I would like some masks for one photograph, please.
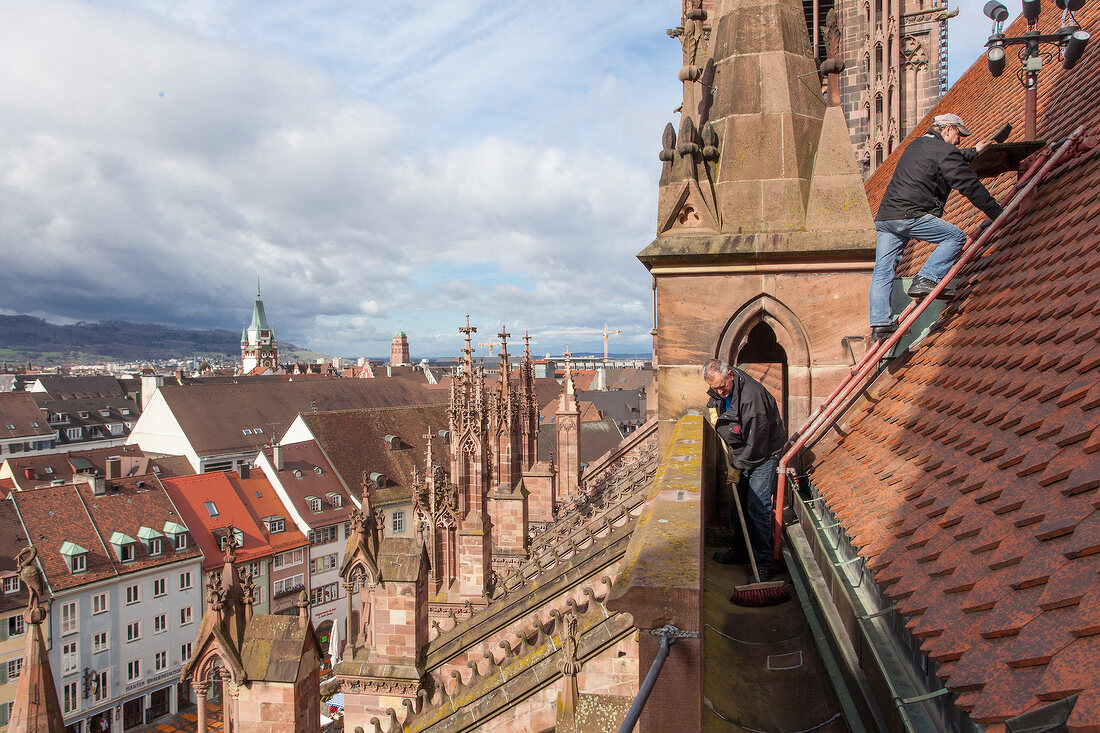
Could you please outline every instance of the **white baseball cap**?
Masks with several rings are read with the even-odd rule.
[[[956,128],[961,136],[969,136],[971,133],[965,126],[962,118],[955,114],[948,113],[934,116],[932,125],[937,126],[951,125]]]

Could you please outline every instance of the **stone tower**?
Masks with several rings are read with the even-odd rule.
[[[242,330],[241,348],[242,372],[247,373],[258,367],[277,367],[279,363],[278,358],[278,346],[273,330],[268,324],[258,282],[251,323]]]
[[[398,366],[411,364],[411,360],[409,346],[406,333],[403,331],[399,331],[394,334],[391,343],[390,366]]]
[[[480,602],[488,587],[492,552],[492,524],[487,511],[487,496],[491,479],[491,460],[488,398],[483,371],[474,367],[472,357],[473,349],[471,335],[478,330],[470,325],[467,315],[467,325],[459,330],[465,335],[463,372],[452,384],[450,410],[450,434],[452,443],[450,467],[450,476],[456,490],[458,524],[457,539],[458,592],[461,596]]]
[[[268,733],[319,733],[320,697],[319,680],[322,651],[308,614],[309,601],[305,590],[299,596],[297,616],[253,614],[253,603],[257,590],[249,571],[238,569],[235,563],[235,529],[230,525],[224,529],[225,554],[221,571],[208,574],[206,586],[206,607],[193,646],[194,651],[181,670],[179,682],[190,682],[196,694],[196,731],[207,731],[207,695],[215,685],[221,689],[224,731],[264,731]]]
[[[570,362],[570,354],[566,352],[566,368],[562,391],[555,416],[556,432],[556,454],[558,474],[558,497],[566,499],[580,493],[581,464],[580,459],[580,410],[576,397]]]
[[[664,444],[670,421],[706,401],[699,368],[705,358],[720,357],[758,376],[775,394],[789,426],[799,424],[848,369],[867,331],[867,288],[874,257],[875,231],[838,94],[828,108],[822,97],[801,0],[740,0],[711,22],[710,56],[701,52],[697,41],[708,18],[699,7],[688,10],[679,36],[684,45],[684,100],[679,131],[670,124],[664,130],[656,239],[638,255],[655,279],[657,319],[654,348],[658,374],[658,408]]]
[[[947,21],[958,11],[948,11],[946,0],[802,0],[814,60],[819,63],[834,53],[825,45],[829,27],[835,23],[841,40],[840,56],[845,63],[840,79],[841,97],[852,141],[863,175],[869,176],[928,112],[947,89]],[[712,56],[718,17],[728,10],[730,3],[726,0],[683,0],[684,15],[700,10],[707,14],[702,23],[703,50],[707,57]],[[679,28],[670,31],[671,36],[681,32]],[[705,61],[699,65],[705,74]]]

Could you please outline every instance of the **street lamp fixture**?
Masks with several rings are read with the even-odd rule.
[[[987,41],[987,63],[991,76],[998,77],[1004,72],[1006,65],[1006,48],[1019,45],[1018,57],[1022,63],[1017,75],[1025,90],[1025,139],[1034,140],[1036,136],[1036,118],[1038,74],[1044,65],[1061,57],[1063,70],[1071,70],[1080,59],[1091,36],[1078,25],[1074,13],[1084,7],[1085,0],[1055,0],[1056,5],[1063,11],[1061,27],[1052,33],[1042,34],[1036,27],[1041,11],[1041,0],[1022,0],[1022,12],[1027,24],[1027,30],[1020,36],[1011,37],[1004,35],[1004,24],[1010,16],[1007,7],[997,0],[989,0],[982,11],[993,21],[993,30]]]

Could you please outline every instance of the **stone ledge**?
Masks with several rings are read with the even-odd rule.
[[[702,490],[704,484],[704,424],[701,415],[687,415],[677,422],[628,547],[607,603],[608,608],[631,614],[638,629],[652,629],[671,623],[684,630],[699,631],[702,625],[700,596],[702,587]]]
[[[810,258],[814,262],[827,266],[829,262],[855,259],[859,261],[873,261],[876,242],[873,229],[866,233],[838,229],[836,230],[799,231],[683,236],[659,236],[637,255],[638,259],[648,267],[679,262],[694,264],[772,264],[778,266]]]

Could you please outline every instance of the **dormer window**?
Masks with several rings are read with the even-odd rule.
[[[99,410],[99,412],[100,417],[105,417],[105,418],[110,416],[110,410],[108,409],[103,409]]]
[[[160,556],[163,551],[163,534],[152,528],[143,526],[139,528],[138,536],[145,546],[148,556],[153,557]]]
[[[15,429],[15,425],[11,423],[6,423],[6,428],[9,430],[13,430]]]
[[[302,471],[298,469],[294,469],[293,472],[292,472],[295,478],[300,480],[303,476]]]
[[[121,408],[119,411],[122,416],[128,416],[131,414],[131,410],[128,408]]]
[[[323,469],[319,466],[315,466],[314,471],[317,476],[322,476],[324,473]]]
[[[116,531],[111,534],[110,542],[116,553],[120,561],[124,563],[133,562],[136,556],[136,541],[132,537]]]
[[[218,542],[220,549],[225,550],[227,541],[228,533],[225,529],[215,530],[215,536]],[[239,548],[243,546],[244,536],[243,530],[234,527],[234,542],[236,547]]]
[[[6,594],[15,593],[19,591],[21,587],[20,577],[12,575],[14,576],[7,577],[3,579],[3,593]]]
[[[170,521],[166,521],[163,528],[163,534],[167,536],[177,552],[186,549],[188,545],[187,536],[187,528],[180,524]]]
[[[264,521],[269,533],[273,534],[285,532],[285,520],[283,517],[275,516],[264,518]]]
[[[310,511],[314,513],[318,513],[322,511],[322,502],[320,498],[312,496],[305,497],[306,498]]]
[[[333,492],[326,495],[330,504],[333,508],[340,508],[342,505],[342,498],[340,494]]]
[[[90,412],[85,410],[82,410],[78,411],[78,416],[82,419],[88,419],[90,416]]]
[[[87,550],[73,542],[66,541],[61,544],[60,551],[65,559],[67,566],[72,574],[76,574],[85,572],[87,568]]]

